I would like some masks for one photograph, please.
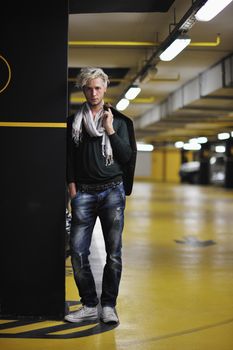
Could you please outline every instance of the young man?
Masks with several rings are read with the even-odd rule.
[[[99,217],[101,223],[107,256],[103,274],[101,301],[101,320],[106,323],[119,323],[118,317],[115,309],[122,269],[121,253],[122,241],[122,234],[124,222],[125,194],[131,194],[136,156],[136,146],[132,121],[114,109],[105,107],[103,99],[107,89],[108,77],[101,68],[82,68],[78,78],[77,85],[82,88],[86,101],[78,110],[76,114],[68,119],[67,128],[67,179],[69,192],[71,200],[72,216],[70,240],[71,252],[71,258],[75,281],[81,298],[82,308],[65,316],[65,320],[72,322],[79,322],[98,319],[97,305],[99,301],[97,296],[95,284],[88,259],[92,235],[97,216]]]

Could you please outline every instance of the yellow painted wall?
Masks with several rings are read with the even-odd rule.
[[[151,175],[146,177],[138,176],[137,175],[136,179],[141,180],[140,179],[159,182],[165,182],[180,183],[179,170],[181,163],[181,157],[180,150],[176,149],[168,149],[164,148],[159,150],[155,149],[152,153],[151,158]]]
[[[152,154],[152,178],[156,181],[164,181],[165,174],[164,171],[164,162],[165,154],[164,150],[155,150]]]
[[[181,158],[180,151],[176,149],[172,150],[174,149],[169,150],[168,148],[165,153],[165,182],[173,182],[178,183],[180,182],[179,171],[180,166],[181,162]]]

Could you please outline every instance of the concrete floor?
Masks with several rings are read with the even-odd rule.
[[[16,322],[14,327],[13,322],[0,320],[0,349],[5,350],[45,350],[49,349],[102,350],[227,350],[233,350],[233,191],[215,187],[163,184],[136,182],[132,196],[127,198],[126,218],[123,245],[123,260],[124,266],[117,308],[121,323],[116,327],[105,326],[99,323],[84,325],[71,324],[60,322],[46,321],[24,324]],[[97,224],[93,238],[92,263],[98,289],[101,284],[101,273],[104,262],[104,248],[99,224]],[[67,259],[67,301],[73,311],[78,308],[78,296],[72,274],[70,259]]]

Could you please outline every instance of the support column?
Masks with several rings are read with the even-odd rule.
[[[208,185],[210,182],[210,161],[209,163],[210,155],[210,144],[208,143],[204,144],[203,144],[199,154],[200,166],[199,180],[199,184],[204,185]]]
[[[230,139],[226,141],[226,158],[225,177],[225,187],[228,188],[233,188],[233,140],[231,137]]]
[[[0,77],[0,160],[1,164],[0,179],[0,257],[0,316],[24,317],[62,318],[64,314],[65,294],[65,170],[66,163],[65,152],[67,103],[67,42],[68,20],[68,2],[64,0],[41,0],[37,2],[21,1],[16,3],[10,2],[1,3],[0,22],[0,70],[4,73]]]

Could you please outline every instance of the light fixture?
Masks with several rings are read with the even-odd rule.
[[[203,144],[208,142],[208,139],[205,137],[196,137],[198,138],[193,138],[189,140],[189,143]]]
[[[137,145],[137,150],[140,151],[145,151],[149,152],[153,151],[154,147],[152,144],[147,144],[138,142]]]
[[[172,42],[170,46],[167,47],[163,53],[159,56],[162,61],[169,61],[171,60],[179,54],[186,46],[190,44],[191,40],[187,35],[179,35],[177,39]]]
[[[199,10],[195,15],[196,19],[199,21],[208,21],[212,19],[213,18],[225,8],[232,0],[208,0]]]
[[[178,148],[183,148],[184,142],[182,141],[178,141],[176,142],[175,143],[175,147]]]
[[[141,88],[136,85],[132,85],[132,87],[131,85],[125,95],[125,98],[129,100],[131,100],[135,99],[137,95],[141,92]]]
[[[199,143],[198,142],[197,138],[193,138],[189,140],[189,143],[195,144]]]
[[[231,137],[233,137],[233,131],[231,131]]]
[[[116,108],[117,110],[121,111],[125,110],[128,106],[129,104],[129,100],[125,98],[122,99],[117,103]]]
[[[197,139],[198,143],[203,144],[208,142],[208,138],[206,137],[198,137]]]
[[[230,138],[230,134],[228,133],[219,133],[218,135],[218,139],[221,140],[225,140]]]
[[[200,150],[201,149],[201,145],[197,143],[185,143],[183,147],[184,150],[194,150],[192,151],[196,150]]]
[[[222,145],[219,145],[215,147],[215,152],[218,153],[224,153],[226,149],[226,147]]]

